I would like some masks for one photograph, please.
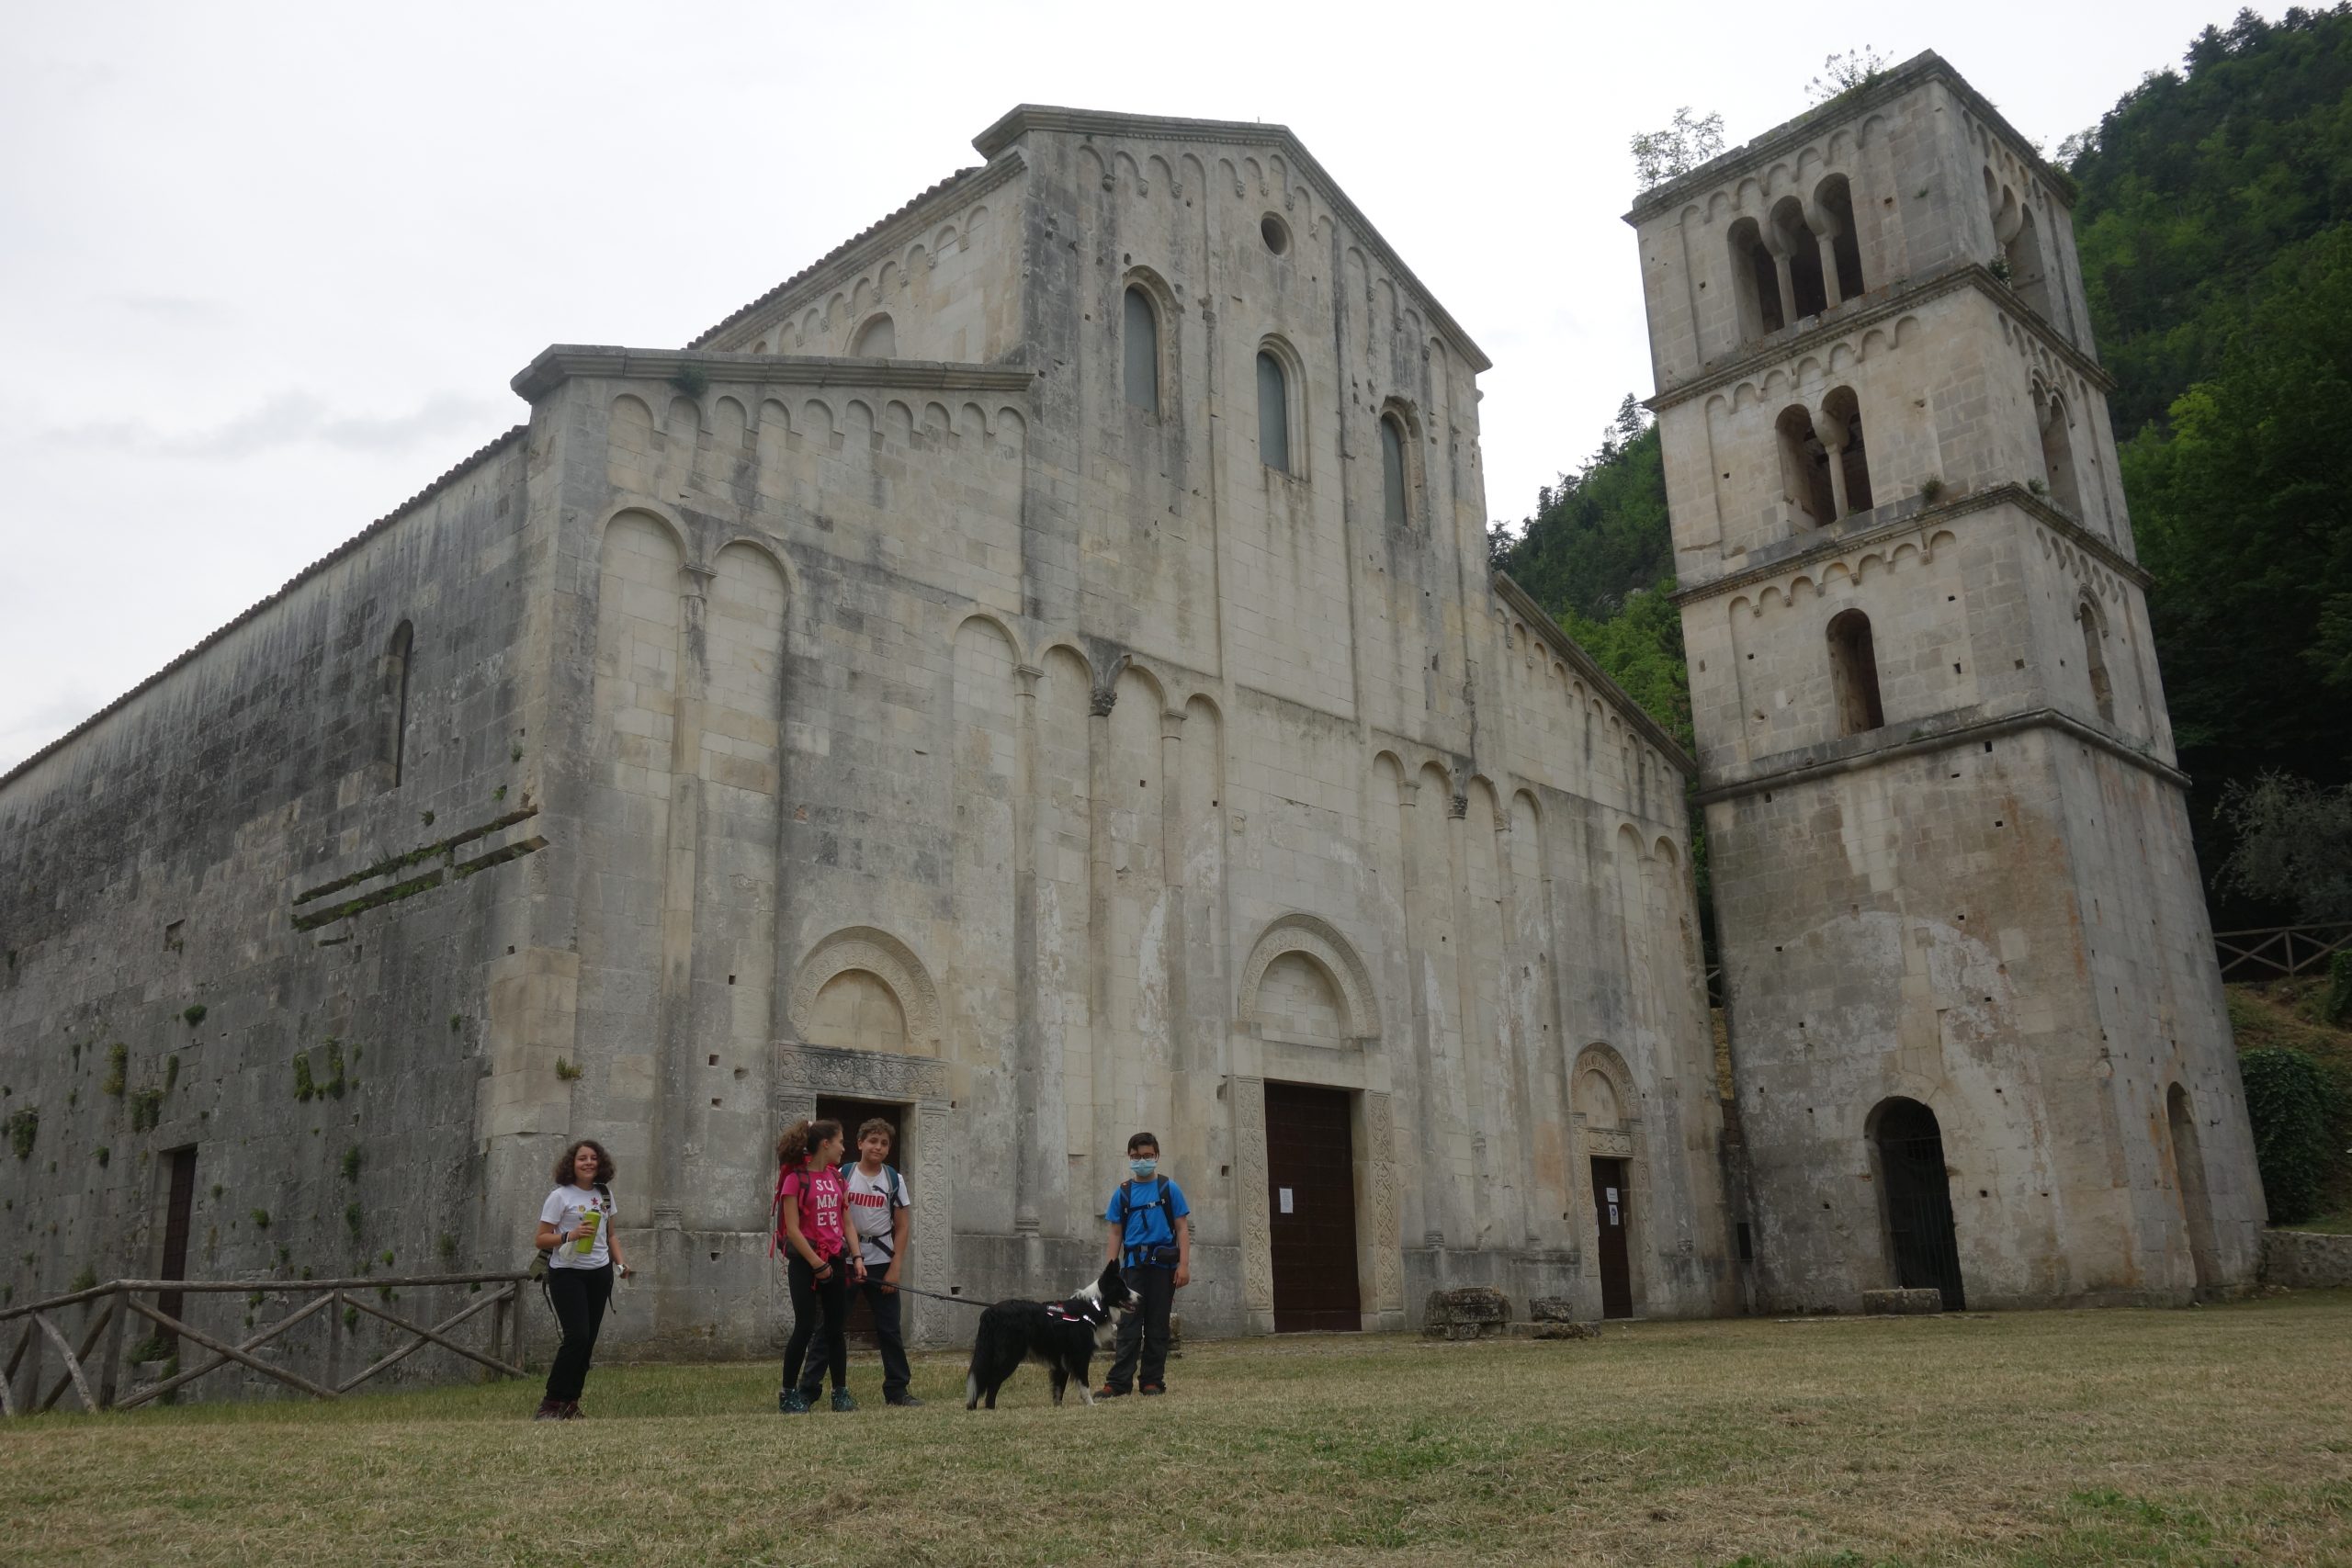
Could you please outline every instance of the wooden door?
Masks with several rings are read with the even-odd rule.
[[[1630,1265],[1630,1192],[1625,1173],[1627,1161],[1598,1157],[1591,1160],[1594,1205],[1597,1220],[1603,1318],[1630,1318],[1633,1314]]]
[[[908,1167],[906,1137],[911,1120],[908,1106],[821,1096],[817,1102],[815,1118],[837,1120],[843,1128],[844,1160],[856,1160],[858,1128],[867,1120],[878,1117],[892,1123],[894,1131],[893,1149],[888,1163],[905,1179]],[[871,1348],[875,1344],[871,1310],[862,1292],[853,1291],[849,1325],[849,1342],[855,1348]],[[900,1323],[902,1337],[910,1333],[914,1298],[900,1299]]]
[[[1360,1331],[1363,1325],[1357,1271],[1355,1188],[1349,1091],[1268,1082],[1265,1092],[1274,1326],[1277,1332],[1321,1330]]]

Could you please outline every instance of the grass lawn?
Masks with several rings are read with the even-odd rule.
[[[918,1359],[922,1411],[882,1410],[871,1357],[852,1363],[859,1414],[778,1417],[773,1366],[609,1368],[591,1376],[584,1424],[530,1424],[537,1386],[469,1387],[309,1404],[206,1406],[0,1424],[0,1561],[15,1563],[586,1563],[1165,1564],[1276,1559],[1363,1563],[2318,1563],[2352,1562],[2352,1292],[2310,1292],[2222,1308],[2003,1314],[1925,1320],[1744,1321],[1615,1326],[1599,1343],[1443,1345],[1403,1337],[1313,1337],[1196,1345],[1171,1367],[1171,1395],[1053,1409],[1035,1368],[1018,1373],[994,1415],[962,1410],[957,1358]]]

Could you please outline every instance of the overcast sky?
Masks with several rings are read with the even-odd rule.
[[[1662,5],[1034,5],[311,4],[13,6],[0,114],[0,772],[74,726],[526,413],[506,381],[551,341],[676,346],[955,168],[978,162],[969,140],[1017,101],[1289,124],[1496,363],[1482,381],[1488,514],[1516,522],[1532,511],[1536,489],[1586,457],[1623,395],[1651,391],[1632,231],[1629,134],[1666,123],[1678,105],[1721,112],[1735,144],[1799,112],[1830,50],[1940,51],[2023,131],[2054,147],[2230,10],[2222,3],[1986,0],[1974,6]]]

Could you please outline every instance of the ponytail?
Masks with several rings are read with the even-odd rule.
[[[787,1127],[776,1144],[776,1155],[780,1169],[786,1172],[801,1168],[813,1149],[842,1134],[842,1123],[831,1119],[799,1121]]]

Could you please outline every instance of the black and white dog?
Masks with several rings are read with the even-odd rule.
[[[1137,1300],[1125,1283],[1118,1262],[1108,1264],[1098,1280],[1067,1301],[1052,1303],[1018,1300],[1001,1301],[986,1308],[979,1321],[967,1382],[967,1411],[984,1403],[993,1410],[998,1392],[1024,1360],[1035,1360],[1050,1371],[1054,1404],[1058,1405],[1073,1378],[1086,1404],[1094,1402],[1090,1383],[1091,1360],[1098,1348],[1108,1348],[1120,1317],[1135,1309]]]

